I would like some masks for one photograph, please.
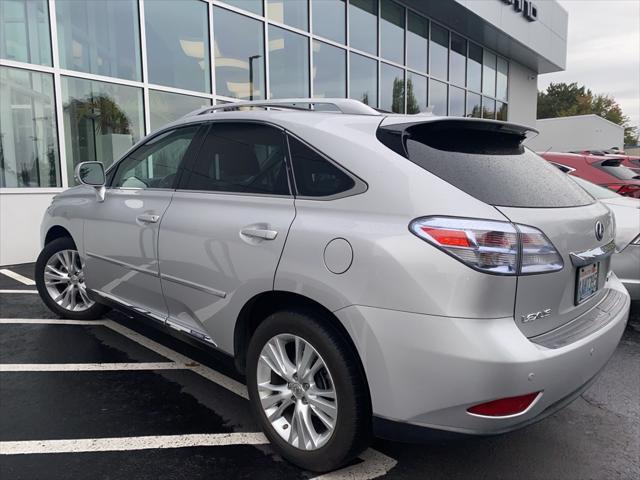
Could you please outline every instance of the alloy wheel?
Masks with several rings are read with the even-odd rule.
[[[66,310],[76,312],[82,312],[92,307],[94,303],[88,296],[84,279],[84,264],[80,256],[76,250],[66,249],[58,252],[51,256],[47,262],[44,269],[44,282],[48,294],[60,307]]]
[[[262,408],[267,418],[277,433],[292,446],[304,450],[317,450],[327,443],[335,430],[338,410],[338,403],[334,383],[326,363],[312,345],[302,338],[292,334],[280,334],[271,338],[264,346],[260,354],[257,367],[257,386]]]

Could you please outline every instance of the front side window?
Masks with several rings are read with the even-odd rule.
[[[324,197],[336,195],[349,190],[355,186],[355,182],[352,178],[315,151],[300,141],[293,137],[289,137],[289,146],[297,193],[301,196],[316,197]]]
[[[154,137],[122,161],[117,167],[111,186],[115,188],[173,188],[177,173],[180,165],[199,127],[197,124],[175,130],[171,130]]]
[[[190,190],[255,194],[289,195],[289,188],[285,160],[284,135],[282,131],[274,127],[252,123],[215,123],[212,124],[192,170],[181,183],[180,188]]]

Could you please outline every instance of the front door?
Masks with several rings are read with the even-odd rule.
[[[84,236],[86,263],[86,281],[89,288],[106,297],[132,307],[161,321],[166,320],[167,310],[162,294],[158,266],[158,230],[163,217],[171,201],[180,165],[186,155],[199,127],[188,126],[166,132],[152,138],[120,162],[107,190],[104,202],[95,205],[85,223]]]
[[[233,330],[239,311],[248,300],[258,293],[272,290],[275,272],[291,224],[295,215],[293,198],[290,193],[285,157],[284,131],[274,127],[255,123],[231,123],[213,122],[194,164],[187,167],[162,223],[159,242],[160,267],[162,286],[169,312],[168,324],[214,344],[228,352],[233,352]]]

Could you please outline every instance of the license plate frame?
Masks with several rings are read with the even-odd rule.
[[[596,262],[585,266],[579,267],[576,271],[575,305],[579,305],[593,296],[599,291],[599,283],[600,263]]]

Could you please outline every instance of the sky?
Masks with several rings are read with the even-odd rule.
[[[640,125],[640,0],[558,0],[569,15],[569,31],[567,61],[566,71],[540,75],[538,79],[538,90],[543,90],[552,82],[562,82],[583,84],[595,94],[610,94],[620,105],[635,127]]]

